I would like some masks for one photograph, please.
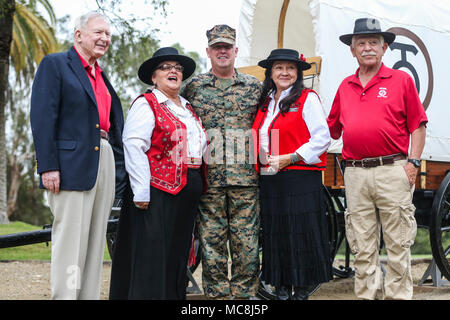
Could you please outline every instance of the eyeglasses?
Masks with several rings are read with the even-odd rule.
[[[184,68],[184,67],[180,65],[163,64],[157,67],[157,69],[159,69],[163,71],[169,71],[173,69],[178,72],[183,72]]]

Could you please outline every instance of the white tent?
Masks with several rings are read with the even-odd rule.
[[[280,47],[297,49],[307,57],[319,56],[323,59],[318,90],[324,105],[324,112],[328,114],[338,86],[345,77],[355,72],[357,63],[350,53],[349,47],[339,41],[339,36],[353,31],[354,21],[361,17],[371,17],[379,19],[382,29],[391,31],[397,34],[395,45],[389,48],[382,61],[389,67],[397,68],[409,73],[415,80],[419,95],[426,110],[429,121],[427,128],[427,139],[422,159],[429,160],[450,162],[450,104],[445,91],[450,89],[450,65],[447,51],[450,47],[450,0],[370,0],[366,1],[352,0],[243,0],[237,38],[239,53],[237,63],[238,67],[255,65],[269,54],[272,49]],[[330,148],[329,152],[340,152],[340,143],[334,143]]]

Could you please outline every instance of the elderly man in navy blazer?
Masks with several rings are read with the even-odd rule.
[[[45,57],[40,64],[34,79],[31,101],[31,124],[37,159],[37,171],[41,177],[41,187],[47,189],[48,200],[54,219],[52,229],[52,248],[51,279],[52,299],[99,299],[107,222],[115,198],[120,200],[126,181],[122,143],[123,113],[119,98],[96,60],[106,53],[111,41],[110,28],[105,16],[95,12],[90,12],[77,19],[74,34],[74,46],[67,52],[52,54]]]

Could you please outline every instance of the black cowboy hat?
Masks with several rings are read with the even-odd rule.
[[[381,32],[380,22],[376,19],[372,18],[360,18],[355,21],[354,30],[352,34],[346,34],[339,37],[340,40],[347,45],[351,45],[353,35],[376,34],[380,34],[383,36],[386,43],[391,44],[395,40],[396,34],[389,32]]]
[[[179,54],[177,49],[172,47],[163,47],[154,52],[153,56],[149,59],[142,63],[138,71],[138,76],[140,80],[149,85],[153,85],[152,78],[153,73],[159,64],[164,61],[176,61],[180,63],[184,68],[183,73],[183,80],[187,79],[194,73],[196,66],[195,61],[189,57]]]
[[[258,66],[265,68],[270,68],[274,61],[292,61],[297,63],[298,70],[307,70],[311,68],[310,64],[306,62],[302,54],[299,58],[299,52],[295,50],[291,49],[287,49],[281,48],[283,49],[276,49],[272,50],[268,58],[259,62],[258,61]]]

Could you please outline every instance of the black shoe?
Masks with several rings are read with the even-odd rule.
[[[292,291],[289,286],[289,288],[285,286],[281,286],[276,288],[276,293],[278,300],[287,300],[291,299],[292,295]]]
[[[294,293],[292,297],[292,300],[308,300],[309,294],[309,287],[294,287]]]

